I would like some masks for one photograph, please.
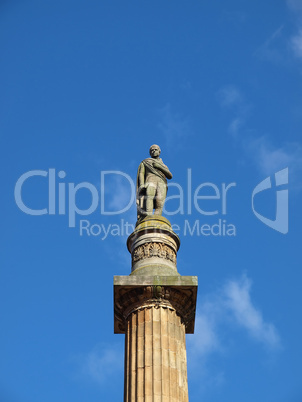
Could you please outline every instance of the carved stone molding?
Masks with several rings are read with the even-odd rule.
[[[157,257],[165,259],[170,261],[175,264],[176,264],[176,253],[172,248],[165,244],[158,242],[148,242],[139,246],[133,251],[132,256],[132,262],[133,264],[141,260],[147,259],[148,258]]]
[[[137,286],[127,286],[119,287],[115,287],[115,307],[114,311],[115,321],[115,333],[125,333],[126,327],[126,322],[129,316],[134,312],[141,309],[153,307],[158,308],[167,308],[175,311],[180,317],[186,328],[187,333],[194,333],[194,325],[196,302],[196,295],[197,287],[179,286],[163,286],[159,285]]]

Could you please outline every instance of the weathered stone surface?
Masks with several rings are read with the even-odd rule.
[[[161,275],[165,276],[170,275],[179,275],[177,271],[177,252],[180,246],[180,242],[179,238],[173,230],[170,223],[167,219],[160,216],[147,216],[137,224],[135,230],[129,237],[127,241],[127,247],[132,256],[132,271],[131,275]]]
[[[198,280],[197,276],[162,276],[159,275],[155,276],[114,276],[114,286],[147,286],[151,285],[158,286],[164,286],[197,287],[198,285]]]
[[[177,235],[173,232],[170,222],[161,216],[149,215],[137,222],[136,229],[129,237],[127,243],[128,249],[132,256],[132,273],[128,276],[114,276],[114,333],[125,333],[125,379],[124,402],[188,402],[188,397],[185,334],[194,332],[195,315],[197,292],[197,276],[181,276],[177,270],[177,253],[180,246],[180,241]]]
[[[151,158],[144,159],[139,166],[137,174],[137,185],[136,187],[137,197],[136,201],[137,205],[137,220],[141,219],[147,215],[152,215],[154,210],[154,215],[162,215],[163,208],[167,192],[167,179],[172,179],[172,174],[159,156],[161,152],[159,145],[152,145],[149,151]]]
[[[188,402],[187,370],[185,338],[185,326],[180,317],[174,309],[168,309],[162,306],[159,307],[151,305],[139,310],[134,311],[127,319],[127,327],[125,343],[125,365],[126,369],[125,376],[125,402],[149,401]],[[149,337],[146,333],[146,322],[152,323]]]
[[[126,333],[126,321],[131,313],[136,310],[143,308],[147,305],[162,306],[169,309],[175,309],[180,317],[185,326],[186,333],[194,333],[194,327],[197,292],[197,277],[191,276],[169,276],[165,277],[157,276],[152,277],[132,276],[114,276],[114,329],[115,333]]]

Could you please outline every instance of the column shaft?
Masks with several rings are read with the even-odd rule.
[[[172,307],[162,306],[146,306],[131,313],[127,320],[125,343],[125,389],[124,402],[188,402],[187,370],[185,338],[185,327],[180,317]]]

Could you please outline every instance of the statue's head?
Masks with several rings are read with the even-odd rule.
[[[149,150],[150,155],[151,157],[155,157],[160,155],[161,151],[160,147],[157,145],[155,144],[151,146]]]

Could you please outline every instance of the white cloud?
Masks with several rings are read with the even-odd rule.
[[[280,45],[280,40],[279,40],[282,34],[282,32],[284,28],[284,24],[283,24],[275,30],[262,45],[258,47],[254,53],[254,56],[257,56],[261,58],[269,60],[274,62],[279,61],[282,59],[282,53],[280,47],[278,48],[279,43]]]
[[[123,172],[116,170],[114,174],[109,174],[105,179],[104,189],[107,196],[110,194],[111,197],[108,201],[109,208],[107,209],[110,211],[120,211],[128,206],[127,212],[135,203],[135,183],[130,176],[127,175]]]
[[[78,358],[80,366],[80,374],[82,377],[90,379],[99,384],[102,384],[112,377],[113,378],[120,374],[122,377],[123,369],[123,348],[120,347],[120,345],[106,345],[98,345],[90,352],[86,355],[83,355],[79,358]]]
[[[184,145],[186,139],[192,134],[190,129],[188,120],[184,118],[178,114],[172,112],[169,102],[165,107],[160,110],[161,120],[158,127],[164,136],[166,141],[167,147],[169,148],[173,146],[173,149],[180,148]]]
[[[195,336],[189,339],[189,346],[191,350],[194,350],[194,354],[204,355],[223,350],[221,342],[219,338],[219,326],[226,323],[226,317],[230,317],[232,322],[238,326],[244,328],[254,339],[271,347],[272,349],[279,346],[279,337],[276,330],[272,324],[265,322],[260,311],[253,304],[250,293],[252,283],[250,279],[243,275],[240,279],[227,281],[222,288],[218,290],[213,294],[205,296],[206,301],[198,309],[198,313],[196,319],[196,325]],[[231,323],[227,322],[228,326]]]
[[[221,387],[226,381],[224,371],[215,371],[209,368],[209,359],[214,355],[223,351],[222,343],[219,338],[219,324],[221,316],[219,310],[221,309],[222,303],[215,300],[216,295],[211,295],[206,297],[208,300],[201,305],[198,306],[195,322],[195,334],[187,337],[188,368],[190,377],[193,381],[198,381],[198,395],[201,396],[207,389],[212,388]]]
[[[225,107],[232,107],[242,103],[243,101],[243,97],[240,90],[238,88],[233,85],[229,85],[224,87],[218,92],[218,95],[220,99],[221,105]]]
[[[291,49],[295,57],[299,59],[302,59],[302,0],[287,0],[287,4],[289,8],[293,11],[296,21],[296,25],[297,24],[299,28],[296,34],[290,38],[289,43]]]
[[[270,175],[286,167],[290,168],[291,181],[296,189],[299,189],[301,180],[298,177],[302,170],[302,147],[299,143],[289,142],[285,143],[281,147],[277,147],[264,136],[260,137],[255,135],[255,132],[247,127],[246,121],[252,107],[246,101],[241,91],[234,86],[228,86],[223,88],[218,92],[222,106],[231,106],[235,112],[235,116],[229,125],[228,131],[232,136],[236,144],[240,146],[248,157],[262,174]],[[301,47],[302,45],[302,30],[301,32]]]
[[[236,329],[236,327],[241,327],[256,340],[270,347],[271,349],[278,348],[280,344],[280,339],[276,329],[271,323],[264,321],[261,311],[256,308],[251,299],[250,291],[252,282],[247,276],[243,276],[236,280],[227,281],[224,286],[213,294],[205,296],[206,301],[198,308],[198,313],[196,317],[195,335],[188,338],[188,349],[191,354],[195,356],[205,356],[214,352],[223,351],[223,349],[219,334],[219,327],[223,324],[237,323],[235,327],[229,329]],[[229,321],[225,320],[228,317],[232,319]]]
[[[287,3],[289,7],[290,8],[295,11],[302,11],[302,1],[300,0],[287,0]]]
[[[238,281],[229,281],[224,288],[224,294],[226,306],[234,317],[238,324],[240,326],[247,330],[248,334],[260,342],[272,349],[277,349],[280,345],[280,339],[276,329],[272,324],[264,321],[261,311],[256,308],[252,303],[250,294],[251,286],[251,280],[244,276]]]
[[[300,144],[296,143],[286,143],[283,147],[275,148],[264,136],[259,138],[246,138],[243,143],[244,151],[250,156],[261,173],[266,175],[270,175],[285,167],[289,167],[291,175],[295,179],[296,174],[302,170],[302,148]]]
[[[195,332],[199,336],[193,336],[188,339],[191,351],[195,354],[196,353],[200,356],[206,355],[220,349],[220,347],[216,331],[216,306],[211,303],[206,303],[198,308],[198,314],[196,315],[195,326]]]
[[[187,347],[189,367],[191,371],[190,376],[199,380],[200,382],[201,376],[208,386],[219,386],[224,384],[227,373],[221,372],[214,372],[209,363],[210,358],[216,354],[222,355],[228,357],[230,351],[235,343],[227,341],[237,332],[236,337],[241,336],[237,329],[243,329],[251,340],[259,343],[271,352],[279,350],[281,343],[280,338],[276,329],[273,324],[265,320],[260,309],[256,307],[251,297],[251,280],[244,275],[237,279],[226,281],[224,285],[215,292],[204,296],[204,302],[198,306],[197,311],[195,327],[195,335],[187,337]],[[199,373],[195,377],[194,373]],[[202,393],[204,387],[200,390]]]
[[[251,109],[251,105],[246,102],[245,98],[240,89],[233,85],[229,85],[222,88],[218,91],[218,98],[222,107],[230,109],[234,111],[236,115],[231,122],[228,129],[229,133],[236,139],[238,135],[240,130],[244,127],[245,123]]]
[[[234,137],[237,137],[241,128],[242,129],[243,125],[244,127],[244,119],[238,117],[234,119],[233,119],[229,126],[229,130],[230,134]]]
[[[302,58],[302,29],[300,29],[298,33],[298,34],[291,38],[291,47],[293,51],[295,56],[298,58]]]

